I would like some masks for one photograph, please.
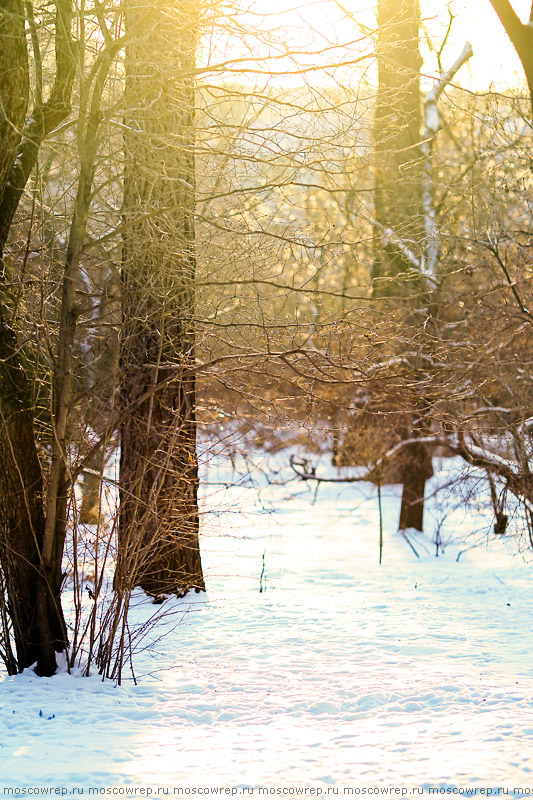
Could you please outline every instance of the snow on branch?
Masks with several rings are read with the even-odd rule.
[[[424,272],[424,265],[421,259],[419,259],[402,239],[389,227],[383,227],[383,241],[385,246],[393,247],[411,266],[414,269],[419,272]]]
[[[489,473],[494,473],[504,480],[511,491],[525,502],[531,506],[533,498],[533,474],[529,471],[529,467],[485,448],[465,438],[464,433],[458,432],[456,445],[450,445],[452,449],[471,465],[484,469]]]
[[[483,415],[487,415],[492,413],[509,414],[517,413],[517,409],[510,408],[497,406],[481,406],[466,414],[464,416],[465,419],[469,419],[475,416]]]
[[[472,46],[468,41],[459,56],[449,69],[443,72],[431,90],[426,94],[424,102],[424,114],[425,126],[421,148],[424,158],[424,173],[422,197],[425,227],[426,243],[423,272],[429,280],[435,280],[439,256],[440,242],[436,220],[436,212],[433,185],[432,141],[439,130],[441,125],[438,107],[438,101],[443,91],[461,67],[473,54]]]
[[[425,275],[428,280],[435,282],[439,250],[439,239],[437,229],[435,203],[433,193],[432,160],[432,140],[440,128],[440,118],[438,108],[438,100],[444,90],[464,63],[473,55],[472,45],[468,41],[459,56],[449,69],[443,72],[433,87],[427,94],[424,101],[424,119],[425,125],[421,147],[424,158],[424,172],[422,197],[425,221],[426,243],[426,253],[421,257],[417,256],[406,241],[396,234],[392,228],[384,226],[373,218],[372,223],[382,230],[382,238],[384,246],[394,249],[415,271]]]
[[[465,438],[461,437],[457,443],[457,447],[463,457],[475,466],[481,466],[488,469],[493,469],[504,476],[507,476],[515,478],[519,477],[517,473],[517,463],[507,458],[485,448],[475,444],[471,441],[467,442]]]
[[[447,71],[443,71],[431,90],[426,94],[424,102],[425,116],[425,125],[424,140],[436,133],[440,127],[440,117],[438,111],[437,103],[440,96],[459,70],[473,55],[473,50],[470,42],[466,42],[460,55]]]

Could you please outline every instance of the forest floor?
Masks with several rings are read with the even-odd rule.
[[[255,453],[251,481],[243,465],[235,486],[235,464],[215,459],[204,473],[202,550],[209,593],[156,605],[137,595],[134,617],[141,622],[156,612],[166,615],[146,636],[133,660],[137,686],[129,670],[122,686],[65,673],[41,680],[30,672],[10,678],[0,674],[0,791],[9,796],[92,793],[168,796],[188,795],[222,787],[252,794],[307,795],[386,793],[393,788],[416,798],[436,787],[442,794],[491,788],[523,796],[533,793],[533,660],[532,656],[533,603],[531,554],[512,537],[490,535],[492,515],[485,495],[459,499],[451,489],[428,501],[426,535],[409,535],[418,557],[397,530],[399,487],[383,487],[383,563],[379,565],[379,518],[375,487],[365,484],[313,486],[296,482],[286,484],[288,452],[273,457]],[[442,462],[430,488],[445,482],[458,471],[456,463]],[[435,556],[436,531],[446,547]]]

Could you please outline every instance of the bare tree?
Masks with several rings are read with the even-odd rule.
[[[51,675],[56,669],[55,652],[66,650],[66,631],[60,601],[61,570],[60,565],[61,553],[44,549],[46,524],[43,506],[43,477],[34,434],[31,383],[22,366],[16,333],[10,326],[9,274],[4,264],[4,252],[9,232],[26,183],[36,163],[42,141],[69,113],[75,65],[75,45],[71,34],[72,4],[69,0],[58,0],[55,4],[55,77],[48,100],[43,99],[42,66],[35,36],[33,40],[36,65],[35,102],[31,114],[27,115],[29,100],[29,67],[25,28],[27,15],[32,26],[32,4],[8,0],[0,5],[0,125],[1,147],[0,200],[0,256],[2,260],[0,295],[0,462],[0,560],[16,645],[16,658],[9,658],[10,670],[21,670],[37,662],[38,674]]]
[[[120,366],[124,419],[121,429],[121,502],[117,585],[139,585],[154,596],[204,589],[198,542],[197,467],[196,442],[194,350],[195,242],[194,219],[195,195],[195,60],[199,6],[197,0],[168,3],[159,1],[127,4],[126,17],[130,42],[126,54],[126,80],[124,240]]]
[[[518,54],[524,69],[528,83],[530,95],[533,103],[533,5],[528,23],[522,23],[509,0],[490,0],[490,1]]]
[[[402,240],[409,251],[420,253],[423,241],[421,124],[422,100],[420,86],[421,57],[419,50],[420,11],[418,0],[379,0],[377,8],[378,14],[377,52],[379,80],[373,129],[375,156],[375,179],[374,200],[378,239],[381,245],[383,230],[393,230],[397,241]],[[374,295],[378,297],[404,294],[417,285],[419,276],[413,272],[412,259],[406,258],[403,249],[396,246],[392,240],[385,248],[378,246],[372,275]]]
[[[375,157],[376,161],[374,200],[377,229],[377,252],[373,270],[374,296],[417,296],[422,287],[421,267],[424,249],[423,158],[421,145],[422,101],[420,86],[421,57],[419,51],[420,8],[417,0],[379,0],[378,5],[378,56],[379,84],[374,124]],[[415,440],[427,433],[427,411],[423,397],[419,398],[412,409],[406,407],[405,398],[398,397],[398,411],[406,409],[404,438],[414,440],[403,448],[401,467],[403,490],[399,529],[414,528],[422,531],[425,482],[432,473],[430,453],[426,445]]]

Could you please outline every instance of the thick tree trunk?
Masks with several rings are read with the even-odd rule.
[[[172,593],[182,595],[191,589],[204,589],[198,539],[198,528],[194,353],[194,297],[195,263],[194,211],[195,193],[194,132],[194,58],[196,39],[196,1],[161,3],[147,1],[127,4],[127,27],[133,41],[127,50],[127,133],[125,137],[126,165],[124,214],[123,313],[120,359],[124,422],[121,429],[120,504],[118,585],[139,586],[155,597]]]
[[[420,135],[422,118],[420,80],[421,59],[418,46],[420,18],[418,0],[378,0],[378,93],[373,129],[375,168],[374,200],[377,244],[372,274],[374,297],[403,295],[414,285],[408,281],[414,278],[412,261],[404,256],[408,250],[417,259],[423,251],[424,225],[422,198],[422,176],[423,162],[420,144]],[[388,231],[395,235],[388,246],[383,247],[383,240],[389,238]],[[396,247],[393,241],[402,241],[404,248]]]
[[[65,625],[60,602],[61,574],[43,571],[41,555],[45,523],[43,508],[43,487],[41,467],[35,446],[31,398],[28,394],[25,375],[17,360],[15,335],[3,324],[0,330],[0,465],[0,556],[16,647],[17,665],[19,672],[37,662],[37,673],[43,675],[52,675],[56,668],[55,653],[66,649]]]
[[[403,486],[399,525],[399,530],[405,530],[411,528],[423,532],[424,498],[426,481],[433,473],[431,456],[427,445],[422,443],[407,444],[402,456],[402,470]]]
[[[372,274],[374,297],[404,298],[421,290],[425,243],[425,228],[423,198],[424,176],[424,159],[421,146],[422,102],[420,83],[421,58],[419,48],[420,10],[418,0],[378,0],[378,42],[377,47],[379,79],[377,103],[373,131],[375,154],[375,182],[374,193],[376,228],[376,251]],[[399,528],[422,530],[425,482],[431,474],[431,458],[426,444],[414,443],[406,446],[402,454],[402,471],[403,489]],[[409,439],[418,436],[417,424],[404,430],[404,438]],[[411,301],[403,300],[408,309]]]

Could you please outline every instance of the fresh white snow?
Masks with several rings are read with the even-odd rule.
[[[355,790],[397,787],[415,798],[435,787],[451,793],[473,788],[505,789],[519,797],[533,793],[530,757],[533,745],[532,572],[528,550],[518,553],[515,538],[490,536],[491,513],[483,497],[453,504],[451,498],[428,501],[426,536],[408,534],[419,559],[396,530],[399,508],[399,487],[383,488],[384,549],[382,566],[378,565],[379,521],[375,489],[367,484],[334,485],[286,484],[288,452],[273,457],[254,454],[254,466],[264,466],[276,484],[269,484],[260,471],[230,487],[236,476],[228,461],[213,458],[204,472],[202,551],[209,593],[166,603],[160,610],[165,615],[134,659],[137,687],[127,672],[123,686],[63,672],[50,679],[37,678],[29,671],[19,677],[0,676],[0,788],[7,796],[42,793],[52,788],[88,795],[90,788],[112,793],[161,794],[221,787],[252,787],[258,799],[260,786],[289,795],[305,788],[308,796]],[[138,594],[133,618],[145,620],[157,609]],[[431,481],[443,483],[458,470],[453,460]],[[433,541],[437,527],[447,548],[436,559]]]

